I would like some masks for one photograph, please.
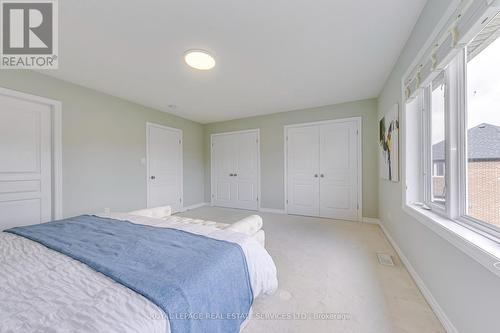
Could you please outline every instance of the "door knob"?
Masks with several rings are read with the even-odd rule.
[[[231,177],[234,175],[231,173],[228,175]]]
[[[321,174],[320,177],[323,178],[324,178],[324,174]]]
[[[150,178],[151,180],[155,180],[157,178],[155,176],[151,176]]]
[[[233,174],[233,176],[237,176],[237,174]]]
[[[315,174],[314,177],[317,178],[318,176],[318,174]]]

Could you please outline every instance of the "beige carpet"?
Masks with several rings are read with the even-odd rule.
[[[280,288],[276,294],[255,302],[253,318],[243,333],[315,332],[346,332],[375,333],[407,332],[424,333],[445,332],[434,314],[378,226],[360,223],[268,213],[257,213],[263,217],[266,236],[266,247],[277,265]],[[203,207],[180,214],[180,215],[227,223],[234,222],[243,217],[256,212],[212,207]],[[379,265],[376,252],[390,253],[395,261],[395,267]],[[273,316],[281,319],[268,319]]]

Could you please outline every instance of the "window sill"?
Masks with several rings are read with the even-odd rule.
[[[439,215],[433,212],[419,207],[406,204],[403,208],[405,212],[413,217],[443,238],[478,262],[500,278],[500,244],[454,221]]]

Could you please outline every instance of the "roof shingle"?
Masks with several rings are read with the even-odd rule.
[[[468,156],[469,160],[500,160],[500,127],[493,125],[484,123],[468,130]],[[433,145],[433,160],[444,160],[445,152],[445,142],[441,141]]]

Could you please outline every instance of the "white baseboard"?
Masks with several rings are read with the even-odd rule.
[[[458,331],[447,316],[432,294],[423,281],[404,254],[392,237],[390,235],[385,227],[380,222],[380,227],[388,240],[397,253],[402,262],[415,282],[417,286],[445,329],[449,333],[458,333]]]
[[[285,214],[285,210],[281,209],[264,208],[261,207],[259,210],[261,212],[273,213],[278,214]]]
[[[373,224],[380,225],[380,220],[377,218],[363,217],[362,220],[363,223]]]
[[[184,207],[182,211],[185,211],[194,209],[199,208],[201,207],[210,205],[210,203],[204,202],[196,204],[195,204],[188,206]]]

